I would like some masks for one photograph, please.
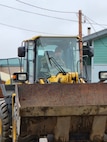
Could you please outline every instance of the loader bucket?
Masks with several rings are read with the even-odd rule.
[[[51,135],[53,136],[53,141],[71,141],[81,140],[79,141],[90,140],[95,141],[95,139],[102,140],[107,130],[106,126],[107,112],[107,85],[106,83],[80,84],[64,84],[55,83],[51,84],[43,84],[45,85],[37,84],[29,84],[17,85],[16,90],[16,103],[19,108],[19,115],[21,118],[20,127],[21,127],[19,136],[21,141],[25,140],[24,138],[25,134],[26,136],[30,135],[31,137],[36,136],[36,138],[41,138],[39,137],[45,136],[47,137]]]

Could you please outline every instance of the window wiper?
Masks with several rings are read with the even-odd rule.
[[[47,54],[45,54],[48,59],[49,64],[52,66],[50,59],[49,52],[47,51],[44,52]]]
[[[54,57],[50,57],[49,54],[48,50],[47,52],[46,50],[45,54],[49,64],[49,67],[50,65],[51,67],[53,62],[55,66],[59,73],[60,72],[61,73],[66,74],[65,70],[64,70],[61,66],[56,60]]]
[[[52,63],[50,62],[53,62],[55,66],[58,71],[59,72],[64,74],[65,76],[66,73],[64,69],[62,67],[56,60],[54,57],[49,57],[49,60],[52,67]]]

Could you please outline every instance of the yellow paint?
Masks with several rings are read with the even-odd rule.
[[[52,76],[49,78],[48,79],[49,82],[54,82],[67,83],[78,83],[79,77],[78,78],[78,73],[76,72],[70,72],[69,74],[69,72],[65,74],[61,73],[57,74],[59,75],[53,76]]]
[[[12,133],[13,131],[12,137],[13,135],[13,142],[16,142],[16,129],[17,129],[16,125],[16,121],[14,115],[14,110],[15,98],[16,94],[12,94],[12,126],[13,130]]]
[[[45,84],[43,79],[40,79],[39,82],[41,84]]]
[[[14,118],[12,123],[13,125],[13,142],[16,142],[16,120]]]

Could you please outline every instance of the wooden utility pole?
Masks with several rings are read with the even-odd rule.
[[[79,46],[80,60],[80,74],[82,77],[83,73],[83,51],[82,38],[82,13],[80,9],[79,12],[79,39],[80,37],[79,42]]]

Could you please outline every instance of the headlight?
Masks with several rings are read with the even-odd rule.
[[[26,74],[19,74],[18,76],[18,80],[22,81],[20,80],[26,80]]]
[[[23,72],[19,73],[14,73],[13,76],[13,80],[15,81],[19,81],[23,82],[28,80],[28,77],[27,73],[23,73],[25,72],[21,73]]]
[[[100,81],[104,81],[107,80],[107,71],[100,71],[99,73],[99,77]]]

